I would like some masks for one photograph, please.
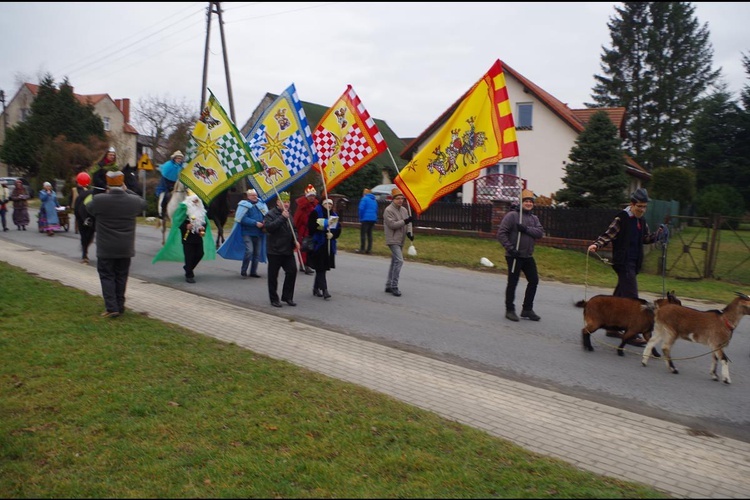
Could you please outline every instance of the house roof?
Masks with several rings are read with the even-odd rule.
[[[625,121],[626,111],[625,107],[572,109],[537,85],[503,62],[502,66],[504,72],[511,75],[523,85],[524,90],[535,97],[561,119],[565,123],[578,133],[582,132],[593,114],[599,111],[605,111],[620,132],[620,137],[625,137]],[[411,140],[399,156],[405,159],[410,158],[417,146],[423,142],[439,128],[455,110],[468,93],[468,90],[417,137]],[[633,159],[626,155],[626,161],[628,168],[633,174],[646,179],[650,178],[650,174]]]
[[[384,120],[372,117],[388,147],[392,152],[401,150],[404,146],[404,142],[400,139]],[[300,101],[305,112],[308,123],[313,131],[330,107],[306,101]],[[377,156],[371,160],[368,164],[373,164],[381,168],[392,167],[391,155],[385,153]],[[277,94],[267,93],[261,103],[266,102],[273,102],[278,96]],[[399,171],[409,162],[395,156],[395,160]],[[242,130],[249,129],[248,124]]]
[[[105,99],[109,99],[114,102],[108,94],[96,94],[82,95],[74,92],[73,95],[82,105],[86,105],[90,104],[94,106]],[[39,85],[28,83],[23,83],[35,97],[38,95]],[[137,130],[133,126],[126,122],[123,127],[123,132],[133,134],[138,134]]]

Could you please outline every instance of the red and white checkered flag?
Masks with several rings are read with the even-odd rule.
[[[322,173],[327,189],[332,189],[338,184],[385,150],[387,146],[376,124],[362,104],[352,87],[348,84],[347,89],[332,107],[325,114],[313,133],[313,141],[320,161],[313,167]]]

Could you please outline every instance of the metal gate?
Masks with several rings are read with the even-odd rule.
[[[744,228],[741,219],[715,215],[711,217],[676,216],[669,217],[670,237],[664,252],[669,252],[665,259],[666,265],[666,275],[680,279],[695,279],[710,278],[750,285],[750,232]]]

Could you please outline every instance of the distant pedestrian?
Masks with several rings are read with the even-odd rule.
[[[371,254],[373,238],[373,230],[374,226],[377,221],[378,209],[378,204],[374,194],[372,194],[370,189],[364,189],[363,194],[358,207],[358,211],[360,226],[360,246],[356,253],[360,253]]]
[[[539,280],[536,263],[533,256],[535,241],[544,237],[544,230],[537,216],[532,213],[534,206],[534,194],[528,190],[522,190],[522,206],[514,208],[503,217],[497,232],[497,239],[506,251],[505,256],[508,267],[508,278],[505,295],[506,318],[512,321],[520,321],[515,311],[515,293],[520,277],[522,271],[527,281],[521,313],[521,317],[534,321],[539,321],[540,317],[533,310],[534,302]]]
[[[276,206],[270,209],[264,218],[264,227],[267,234],[268,274],[268,289],[270,302],[273,307],[282,307],[281,301],[291,306],[296,306],[294,299],[294,293],[297,271],[294,252],[300,250],[300,245],[291,222],[289,208],[288,193],[279,193],[276,202]],[[278,293],[278,281],[279,271],[283,268],[285,274],[280,301]]]
[[[335,268],[335,256],[337,252],[337,239],[341,233],[342,227],[337,213],[333,211],[333,201],[325,198],[310,214],[308,222],[308,233],[313,238],[314,249],[308,252],[308,263],[315,271],[313,290],[313,295],[327,299],[332,298],[328,288],[327,271]]]
[[[13,192],[10,197],[13,205],[13,223],[17,226],[17,230],[26,230],[26,226],[29,225],[30,221],[28,210],[28,202],[30,195],[20,179],[16,179]]]
[[[384,209],[383,218],[385,241],[391,252],[391,260],[385,287],[385,292],[390,293],[397,297],[402,295],[399,286],[400,273],[404,263],[403,252],[403,246],[407,235],[413,242],[412,222],[414,218],[409,213],[408,209],[403,206],[405,197],[399,188],[392,188],[392,202]]]
[[[173,224],[164,246],[152,259],[152,264],[162,260],[169,261],[182,262],[185,275],[185,282],[192,284],[196,283],[194,270],[202,260],[216,260],[216,250],[211,233],[211,228],[206,209],[201,199],[189,189],[186,198],[180,203],[173,216]]]
[[[39,213],[39,228],[40,232],[45,232],[49,236],[54,236],[55,232],[61,230],[57,209],[60,205],[57,198],[57,195],[50,182],[43,182],[43,188],[39,194],[41,205]]]
[[[0,217],[2,224],[3,232],[8,231],[7,223],[6,219],[7,209],[7,204],[10,199],[10,192],[7,186],[7,181],[3,179],[0,183]]]
[[[293,218],[294,227],[300,241],[309,235],[307,226],[310,213],[318,205],[317,192],[312,184],[308,184],[304,191],[304,194],[296,199],[296,206]],[[300,251],[302,262],[299,271],[309,275],[315,274],[313,270],[307,263],[307,252]]]
[[[131,260],[135,253],[136,219],[146,208],[146,201],[137,195],[126,192],[124,185],[124,175],[120,172],[111,171],[106,174],[107,191],[92,198],[85,206],[87,210],[96,220],[97,271],[99,276],[106,310],[100,316],[110,318],[116,318],[125,312],[125,296]]]

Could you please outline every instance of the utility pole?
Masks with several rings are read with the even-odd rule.
[[[225,73],[231,119],[236,125],[236,121],[229,69],[228,57],[225,38],[221,6],[221,2],[209,2],[207,17],[206,38],[204,56],[204,60],[203,81],[201,99],[201,109],[206,103],[206,95],[208,71],[208,66],[210,39],[211,19],[214,12],[217,14],[219,24],[222,46]]]

